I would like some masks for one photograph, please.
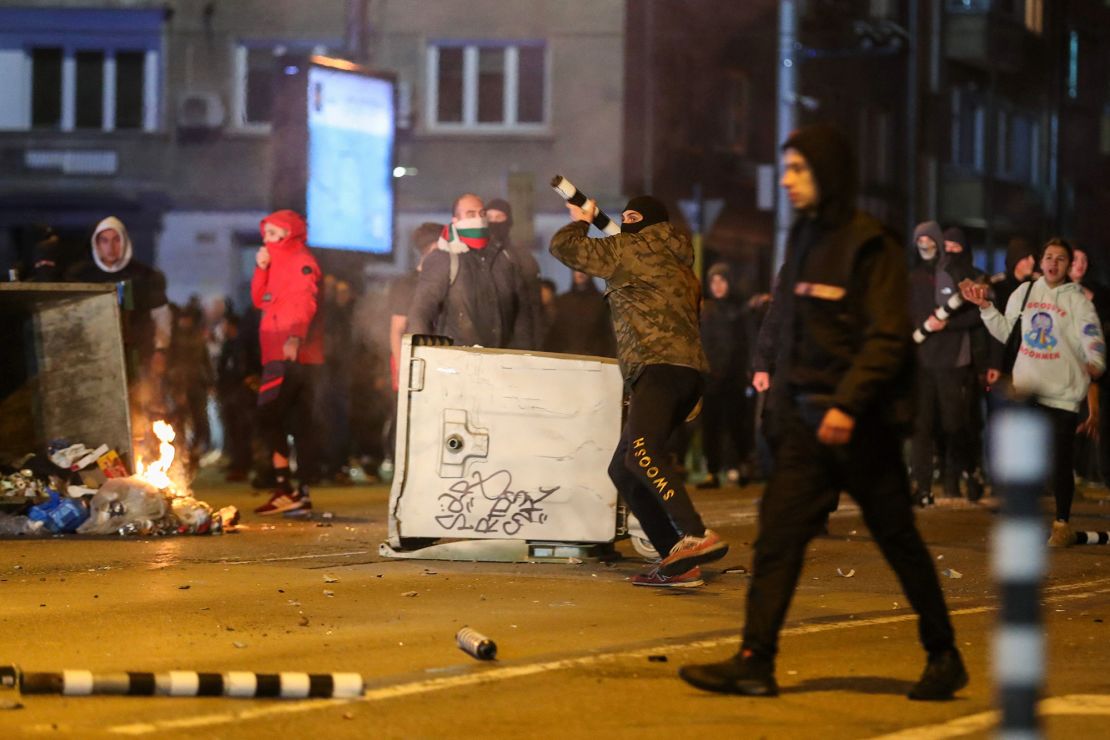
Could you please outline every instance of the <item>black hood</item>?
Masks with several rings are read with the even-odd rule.
[[[854,154],[848,140],[840,130],[828,124],[818,124],[795,130],[783,145],[782,150],[795,149],[805,158],[817,182],[820,200],[817,212],[818,220],[828,226],[839,226],[850,220],[856,208],[857,184],[856,164]]]

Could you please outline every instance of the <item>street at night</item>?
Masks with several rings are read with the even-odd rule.
[[[1110,736],[1110,76],[1110,0],[0,0],[0,688],[0,738],[216,738],[790,738],[907,740]]]
[[[668,737],[677,732],[722,732],[731,737],[983,737],[997,725],[989,653],[1000,606],[989,573],[989,534],[999,515],[984,507],[938,507],[917,514],[937,565],[972,682],[954,701],[924,705],[904,699],[924,664],[912,612],[847,497],[831,520],[829,535],[813,541],[783,636],[778,674],[783,696],[776,700],[701,694],[676,678],[679,665],[724,658],[737,648],[760,485],[700,492],[696,498],[709,523],[736,545],[725,559],[706,569],[707,587],[689,590],[634,589],[626,579],[644,567],[626,540],[617,545],[624,558],[610,563],[505,564],[382,559],[376,549],[385,536],[386,487],[318,488],[313,520],[293,521],[247,515],[239,533],[215,537],[117,538],[62,537],[6,540],[0,575],[0,627],[8,636],[4,658],[27,671],[352,671],[362,674],[367,687],[363,699],[290,701],[211,698],[22,696],[22,708],[0,712],[0,733],[7,737],[65,736],[288,737]],[[1044,722],[1048,736],[1098,736],[1110,708],[1105,670],[1110,612],[1110,549],[1079,546],[1050,554],[1043,606],[1048,658]],[[465,624],[489,636],[499,647],[495,663],[481,663],[457,649],[453,636]],[[198,485],[197,494],[214,505],[235,504],[247,511],[258,501],[246,487]],[[1104,529],[1108,511],[1094,491],[1077,504],[1075,521],[1092,529]]]

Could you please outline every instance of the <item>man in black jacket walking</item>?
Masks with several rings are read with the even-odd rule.
[[[680,677],[700,689],[755,696],[776,696],[778,689],[773,673],[779,633],[799,578],[807,544],[817,534],[843,488],[859,503],[864,520],[919,617],[919,635],[929,657],[924,673],[909,693],[911,699],[934,700],[949,698],[968,682],[932,559],[915,526],[908,481],[901,455],[902,433],[909,420],[910,326],[907,295],[907,272],[902,249],[886,236],[877,220],[855,210],[854,156],[842,134],[828,126],[813,126],[794,132],[784,145],[783,185],[797,214],[776,289],[775,308],[781,329],[767,415],[776,462],[760,507],[760,531],[756,542],[743,639],[739,654],[724,662],[682,667]]]

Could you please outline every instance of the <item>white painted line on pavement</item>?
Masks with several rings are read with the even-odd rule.
[[[994,710],[961,717],[944,723],[922,726],[872,738],[871,740],[942,740],[985,731],[995,727],[1001,718],[1000,712]],[[1038,705],[1038,716],[1110,716],[1110,696],[1075,694],[1044,699]]]
[[[307,559],[315,559],[333,557],[345,557],[349,556],[367,554],[371,552],[370,550],[362,550],[358,551],[353,551],[334,553],[312,554],[296,556],[275,557],[252,560],[228,561],[218,561],[213,564],[232,565],[253,564],[269,562],[289,561]]]
[[[424,680],[368,689],[361,698],[353,701],[374,702],[448,689],[454,689],[524,677],[550,671],[584,667],[611,660],[645,658],[662,650],[697,650],[739,645],[739,629],[737,634],[682,643],[659,644],[646,648],[595,654],[546,662],[490,669],[463,675]],[[187,727],[191,728],[229,723],[274,715],[295,714],[347,703],[342,700],[321,700],[265,706],[233,713],[224,713],[109,727],[107,731],[114,734],[142,735]],[[864,619],[813,623],[784,628],[781,636],[799,636],[839,630],[885,625],[916,620],[917,614],[910,613]],[[990,605],[950,610],[951,617],[997,612],[998,606]],[[1110,587],[1048,599],[1084,598],[1096,594],[1110,593]],[[1109,584],[1110,580],[1104,579],[1075,585],[1089,586]],[[1072,585],[1062,584],[1057,590],[1070,589]]]

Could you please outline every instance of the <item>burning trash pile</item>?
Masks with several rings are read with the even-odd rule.
[[[59,440],[51,443],[47,459],[29,454],[13,467],[0,466],[0,535],[107,534],[151,536],[186,534],[218,534],[235,530],[240,515],[233,505],[214,511],[210,505],[193,497],[178,467],[171,479],[175,455],[173,427],[163,421],[155,421],[152,429],[158,440],[159,458],[147,466],[139,459],[135,475],[129,475],[118,453],[105,446],[92,450],[82,445]]]

